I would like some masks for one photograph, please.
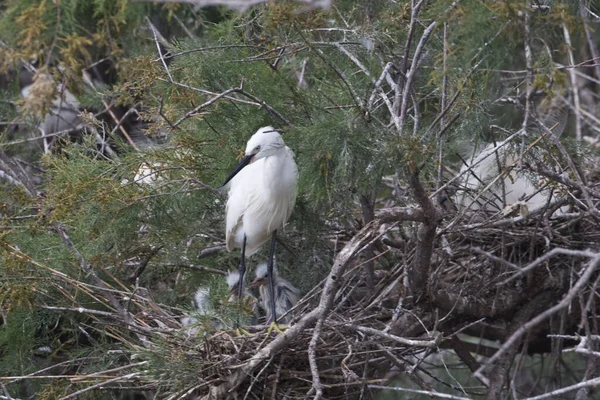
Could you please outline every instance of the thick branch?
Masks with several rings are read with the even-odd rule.
[[[579,88],[575,72],[575,63],[573,53],[573,49],[570,36],[569,30],[566,24],[564,22],[562,25],[565,42],[567,46],[567,51],[569,58],[569,68],[568,70],[571,83],[574,105],[575,117],[575,132],[577,140],[582,141],[582,119],[580,111],[581,109],[580,101]]]
[[[375,220],[364,227],[337,255],[333,266],[324,286],[320,302],[318,306],[315,310],[319,315],[316,327],[310,342],[308,352],[315,355],[320,332],[318,328],[322,326],[332,306],[336,294],[341,284],[343,275],[348,264],[353,258],[374,241],[373,237],[378,230],[380,222]],[[322,395],[322,390],[320,386],[318,370],[315,357],[310,357],[309,359],[313,381],[313,389],[316,391],[315,400],[319,399]]]
[[[410,184],[415,198],[421,207],[426,221],[419,226],[417,233],[417,237],[416,252],[414,261],[408,270],[408,276],[411,293],[416,299],[425,293],[429,276],[429,272],[435,241],[437,227],[441,218],[441,213],[434,205],[428,196],[419,179],[418,172],[409,172]]]
[[[529,397],[523,400],[542,400],[546,399],[559,398],[559,396],[572,391],[582,388],[587,387],[591,387],[600,386],[600,378],[595,378],[589,380],[555,390],[544,394],[533,397]]]
[[[414,207],[392,207],[388,208],[380,209],[375,211],[375,217],[382,223],[386,223],[399,221],[403,221],[426,222],[426,217],[422,210]]]

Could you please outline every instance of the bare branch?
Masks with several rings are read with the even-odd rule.
[[[351,324],[345,325],[355,330],[371,335],[397,342],[403,345],[411,346],[432,348],[436,348],[441,344],[442,336],[440,332],[435,333],[433,338],[429,340],[420,340],[408,339],[391,334],[371,328],[362,326],[358,326]]]
[[[552,398],[558,398],[566,393],[579,389],[589,387],[595,387],[600,385],[600,378],[596,378],[588,380],[569,386],[565,387],[540,395],[523,399],[524,400],[542,400]]]
[[[291,122],[263,100],[253,95],[240,88],[239,93],[249,98],[259,104],[270,114],[281,120],[285,125],[291,125]]]
[[[200,271],[208,272],[225,276],[227,272],[213,268],[200,265],[178,263],[180,264],[159,264],[156,266],[169,267],[175,267],[191,269],[195,270]]]
[[[143,372],[136,372],[125,375],[115,377],[96,384],[92,385],[68,395],[61,398],[58,400],[65,400],[69,399],[76,398],[82,394],[93,390],[98,389],[110,383],[116,382],[127,381],[131,380],[143,374]]]
[[[57,311],[66,311],[70,312],[83,313],[92,315],[96,315],[114,318],[117,314],[116,313],[90,309],[82,307],[61,307],[41,305],[40,307],[44,309],[52,310]]]
[[[160,47],[157,30],[152,23],[148,17],[146,17],[146,19],[152,31],[159,56],[159,57],[168,76],[170,81],[173,82],[173,78],[172,77],[169,69],[166,63],[164,56],[163,56],[161,47]]]
[[[191,117],[196,115],[207,107],[214,103],[221,98],[226,96],[231,93],[243,91],[241,87],[236,88],[232,88],[228,89],[221,93],[213,97],[209,100],[202,104],[189,111],[172,125],[171,129],[175,128],[179,125],[185,120]]]
[[[433,21],[426,29],[421,37],[414,54],[412,64],[407,74],[406,81],[403,88],[402,95],[402,101],[400,107],[400,114],[395,118],[399,119],[397,123],[400,127],[398,134],[399,136],[403,136],[403,130],[406,118],[406,113],[408,105],[408,97],[410,92],[411,92],[413,80],[418,69],[422,51],[423,51],[424,47],[437,23],[437,21]]]
[[[600,255],[596,254],[594,258],[590,261],[580,277],[567,294],[558,304],[543,312],[520,326],[503,344],[496,354],[484,363],[475,374],[480,377],[484,369],[490,366],[494,363],[506,352],[524,335],[536,326],[561,310],[569,306],[573,300],[580,292],[587,283],[600,264]]]
[[[564,22],[562,25],[565,42],[567,46],[567,51],[569,58],[570,67],[573,67],[568,69],[573,94],[574,108],[576,118],[575,131],[576,136],[577,140],[582,141],[582,129],[580,109],[581,109],[579,90],[579,86],[575,75],[575,71],[574,67],[575,63],[573,54],[573,50],[569,31],[567,26]]]
[[[499,283],[498,285],[504,285],[528,272],[537,266],[549,260],[557,255],[565,255],[575,257],[594,258],[597,254],[591,251],[560,248],[553,248],[553,249],[545,253],[541,256],[529,264],[521,268],[513,264],[508,264],[513,268],[517,268],[519,272],[513,275],[509,278]]]
[[[397,387],[391,386],[385,386],[373,384],[369,384],[369,388],[383,390],[388,390],[426,395],[435,398],[447,399],[452,400],[471,400],[470,398],[457,396],[452,395],[433,391],[429,391],[412,389],[405,388],[396,386]]]
[[[38,194],[33,182],[22,166],[6,154],[4,151],[0,150],[0,170],[5,174],[4,176],[12,182],[10,183],[16,184],[24,188],[26,194],[33,198],[37,198]]]
[[[525,33],[524,42],[524,48],[526,64],[526,72],[527,70],[526,81],[525,110],[521,129],[522,133],[522,142],[520,159],[522,160],[525,143],[525,137],[527,134],[527,128],[530,120],[532,107],[531,98],[533,91],[534,72],[533,69],[532,53],[530,45],[531,36],[530,27],[530,16],[529,12],[524,12],[524,29]]]
[[[589,49],[593,59],[596,60],[600,59],[600,55],[596,43],[592,34],[592,28],[589,26],[588,19],[590,12],[589,8],[585,6],[583,0],[579,0],[579,8],[580,14],[583,19],[585,35],[587,40]],[[600,66],[598,63],[594,63],[594,68],[596,79],[600,80]]]

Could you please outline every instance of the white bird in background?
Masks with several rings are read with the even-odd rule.
[[[462,208],[466,208],[472,211],[483,210],[494,212],[505,211],[516,205],[525,206],[525,214],[531,212],[547,205],[552,194],[548,189],[541,190],[535,179],[524,171],[513,168],[518,162],[518,154],[512,153],[509,148],[503,147],[498,149],[491,143],[465,164],[460,171],[463,178],[461,188],[455,197],[455,204]],[[486,192],[482,190],[490,185]]]
[[[260,306],[264,309],[268,323],[281,319],[282,324],[288,323],[292,316],[288,315],[282,318],[288,311],[296,305],[300,298],[300,291],[292,285],[289,281],[279,277],[276,265],[274,265],[272,273],[272,279],[270,280],[268,276],[266,263],[262,263],[257,267],[255,280],[252,282],[252,286],[258,286],[260,295]],[[273,318],[273,312],[270,306],[272,297],[266,285],[271,280],[274,284],[275,300],[275,318]]]
[[[151,187],[155,187],[160,184],[165,183],[164,177],[160,175],[160,171],[161,167],[165,167],[161,163],[155,162],[151,163],[143,162],[137,170],[132,182],[141,185],[146,185]],[[124,183],[129,183],[126,179]]]
[[[207,315],[212,312],[214,308],[212,302],[210,298],[210,289],[207,287],[201,287],[197,289],[197,290],[194,296],[195,303],[200,314]]]
[[[196,310],[196,314],[201,316],[208,317],[213,316],[214,312],[214,308],[210,296],[210,289],[207,287],[199,287],[194,295],[194,301],[197,308]],[[198,329],[197,325],[201,322],[199,319],[193,316],[186,316],[181,319],[182,326],[186,326],[195,325],[197,326],[190,327],[186,330],[189,335],[194,335],[197,333]],[[217,329],[221,329],[216,323],[215,326]]]
[[[211,289],[203,286],[198,288],[194,295],[194,301],[196,309],[193,315],[182,317],[181,322],[183,326],[196,325],[187,329],[188,334],[193,335],[197,333],[200,322],[208,323],[213,326],[217,331],[233,325],[232,321],[228,318],[223,319],[219,315],[211,298]],[[240,276],[238,272],[231,272],[225,277],[230,295],[228,301],[232,302],[238,294],[239,288]],[[253,315],[249,322],[254,323],[254,318],[258,319],[258,307],[257,309],[258,300],[250,292],[247,288],[243,288],[243,297],[244,303]]]
[[[242,254],[239,268],[240,282],[238,295],[241,299],[245,269],[245,257],[255,254],[271,236],[271,244],[267,272],[268,276],[272,276],[274,254],[277,230],[282,228],[290,217],[296,198],[296,187],[298,172],[293,153],[285,144],[281,136],[274,128],[268,126],[259,129],[250,139],[247,144],[245,156],[225,181],[224,185],[230,184],[226,213],[226,246],[228,251],[240,247]],[[273,280],[270,280],[271,306],[272,314],[276,315],[276,309]]]
[[[51,74],[39,74],[34,82],[24,87],[21,92],[26,107],[30,104],[35,104],[40,101],[40,89],[42,94],[55,89],[57,94],[52,100],[47,113],[43,115],[37,115],[39,120],[37,126],[40,131],[43,138],[44,148],[45,153],[49,152],[55,139],[53,136],[45,137],[54,133],[76,129],[81,125],[82,121],[79,117],[80,111],[80,104],[76,97],[67,89],[55,83]]]

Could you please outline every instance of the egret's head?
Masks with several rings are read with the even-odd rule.
[[[240,280],[240,276],[239,272],[235,271],[237,272],[230,272],[226,277],[228,288],[231,293],[237,293]]]
[[[247,143],[246,154],[240,162],[229,175],[223,185],[224,186],[236,175],[244,168],[248,165],[257,160],[268,156],[285,146],[284,142],[280,134],[272,126],[268,126],[259,129],[250,139]]]
[[[260,286],[264,285],[268,283],[268,274],[267,263],[262,263],[257,267],[256,272],[256,277],[251,284],[251,286]],[[274,264],[273,271],[273,278],[276,282],[278,274],[276,266]]]
[[[246,156],[253,156],[252,162],[254,161],[272,154],[275,151],[285,146],[284,142],[279,132],[270,126],[260,128],[247,142],[246,152]]]

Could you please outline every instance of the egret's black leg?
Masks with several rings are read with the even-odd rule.
[[[239,271],[238,292],[238,299],[242,299],[243,295],[243,291],[244,285],[243,286],[244,279],[245,269],[246,271],[245,264],[245,256],[246,242],[247,238],[245,234],[244,233],[241,255],[241,260],[239,266]]]
[[[274,257],[274,253],[276,241],[277,230],[275,230],[272,235],[272,239],[270,248],[269,261],[268,259],[267,269],[269,284],[270,295],[271,299],[271,309],[273,318],[272,322],[276,324],[277,320],[275,300],[275,292],[273,276]]]

